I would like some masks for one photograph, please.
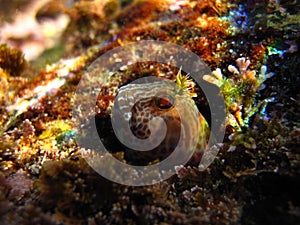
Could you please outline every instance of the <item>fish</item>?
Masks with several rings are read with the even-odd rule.
[[[176,82],[165,79],[161,81],[155,79],[150,82],[134,83],[130,83],[120,87],[115,100],[113,119],[120,117],[121,119],[114,123],[119,126],[115,131],[118,136],[129,144],[125,151],[125,158],[129,164],[140,166],[151,164],[158,161],[162,161],[169,156],[179,144],[186,151],[190,151],[195,150],[194,155],[201,153],[206,148],[210,131],[209,126],[205,118],[198,110],[196,103],[192,98],[197,96],[194,90],[195,83],[186,76],[181,74],[181,68],[176,75]],[[164,135],[164,137],[160,143],[152,149],[148,150],[149,146],[155,146],[152,144]],[[142,143],[138,148],[146,148],[142,151],[136,151],[134,147],[130,149],[131,145],[136,147],[139,139]],[[162,131],[164,126],[166,127],[165,136]],[[180,152],[179,155],[174,157],[180,157]]]

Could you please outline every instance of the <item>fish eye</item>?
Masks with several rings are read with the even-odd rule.
[[[174,98],[170,95],[166,93],[160,93],[155,96],[154,101],[157,107],[159,107],[161,109],[167,109],[171,108],[174,104]]]

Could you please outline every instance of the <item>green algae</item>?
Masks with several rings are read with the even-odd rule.
[[[31,63],[33,69],[37,71],[39,71],[45,67],[46,65],[50,65],[53,63],[57,62],[63,55],[65,51],[64,46],[62,45],[58,45],[46,50],[36,59],[32,62]]]

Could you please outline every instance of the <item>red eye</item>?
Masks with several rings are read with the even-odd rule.
[[[162,109],[167,109],[171,108],[174,104],[174,98],[170,95],[165,93],[161,93],[155,96],[155,102],[156,106],[157,106]]]

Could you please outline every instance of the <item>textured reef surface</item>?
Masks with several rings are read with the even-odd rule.
[[[8,1],[4,0],[0,16],[0,214],[0,224],[86,224],[90,225],[103,224],[251,224],[300,224],[300,78],[299,74],[300,64],[300,2],[296,0],[271,0],[267,1],[247,0],[122,0],[62,1],[54,0]],[[219,87],[225,99],[226,113],[226,133],[218,155],[211,165],[204,172],[192,164],[179,166],[175,175],[164,181],[153,185],[138,187],[125,186],[107,180],[94,171],[82,157],[80,148],[76,142],[77,131],[72,122],[72,113],[76,88],[81,78],[93,61],[105,53],[117,47],[143,40],[154,40],[174,43],[196,53],[213,72],[202,77],[214,88]],[[151,75],[176,80],[176,68],[151,62],[123,66],[119,71],[102,82],[96,106],[96,121],[102,139],[113,155],[121,161],[127,162],[126,153],[123,147],[114,136],[110,121],[113,102],[119,87],[139,78]],[[193,99],[199,109],[210,125],[208,103],[196,84]]]

